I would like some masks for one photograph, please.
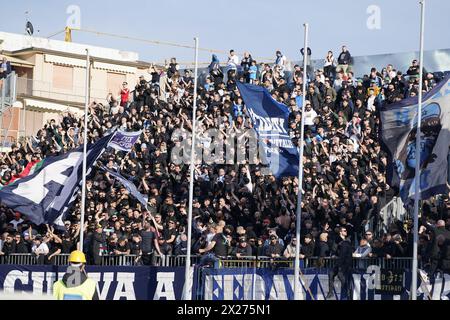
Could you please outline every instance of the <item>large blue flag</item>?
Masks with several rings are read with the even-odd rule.
[[[136,186],[132,182],[128,180],[119,173],[111,170],[106,167],[101,167],[112,176],[118,180],[130,193],[132,195],[142,204],[144,208],[148,208],[147,207],[148,196],[141,194],[138,190]]]
[[[450,144],[450,78],[447,77],[432,90],[424,95],[422,107],[420,163],[421,170],[420,179],[420,190],[419,199],[426,199],[434,195],[448,192],[447,187],[448,156]],[[388,173],[388,183],[399,188],[400,195],[404,203],[415,197],[415,159],[417,120],[417,111],[418,97],[411,97],[394,104],[386,105],[381,109],[382,140],[390,156],[390,169]]]
[[[52,224],[61,219],[63,214],[74,199],[76,194],[79,190],[82,178],[83,146],[59,156],[49,157],[44,159],[42,165],[33,174],[9,184],[0,190],[0,202],[10,208],[23,214],[35,224],[47,223]],[[87,162],[87,170],[89,170],[104,150],[113,135],[109,135],[102,138],[94,144],[88,145]]]
[[[264,87],[237,82],[237,85],[253,123],[256,132],[264,150],[262,160],[268,164],[271,172],[277,178],[285,176],[297,176],[298,172],[299,156],[297,147],[292,142],[288,129],[288,119],[290,111],[287,106],[274,100],[268,91]]]

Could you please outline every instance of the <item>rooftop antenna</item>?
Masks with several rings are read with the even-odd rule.
[[[25,12],[26,20],[26,25],[25,30],[28,35],[31,36],[34,34],[34,28],[32,24],[29,20],[29,15],[28,17],[29,12],[27,11]],[[36,31],[39,33],[39,30]]]

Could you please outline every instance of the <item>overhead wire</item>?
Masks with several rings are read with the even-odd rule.
[[[79,31],[87,33],[95,34],[99,36],[106,36],[129,40],[133,41],[137,41],[147,43],[154,45],[163,45],[181,48],[190,49],[195,49],[195,47],[191,45],[186,45],[172,42],[147,39],[118,34],[107,32],[98,31],[89,29],[71,29],[74,30]],[[201,51],[212,53],[224,54],[228,54],[229,52],[222,50],[206,48],[197,48]],[[61,30],[46,37],[49,39],[58,35],[65,32],[65,30]],[[264,62],[273,60],[273,58],[261,57],[255,57],[256,59]],[[242,55],[244,54],[240,53]]]

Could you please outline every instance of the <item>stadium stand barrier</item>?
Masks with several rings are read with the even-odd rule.
[[[220,259],[219,267],[224,268],[294,268],[294,259],[278,258],[274,259],[269,257],[263,256],[257,257],[256,256],[238,258],[234,257],[224,257]],[[391,258],[353,258],[353,269],[366,269],[371,265],[376,265],[382,268],[397,269],[410,269],[412,266],[412,258],[408,257],[395,257]],[[102,260],[102,266],[134,266],[141,265],[139,255],[103,255]],[[0,256],[0,264],[29,265],[37,265],[38,263],[35,254],[11,254],[7,256]],[[300,265],[304,268],[333,268],[336,262],[336,258],[326,258],[313,257],[305,259],[300,259]],[[184,267],[186,260],[186,255],[172,256],[163,256],[155,255],[155,265],[162,267]],[[58,254],[55,258],[52,264],[57,265],[68,265],[68,254]],[[191,265],[198,265],[200,261],[201,256],[195,255],[191,257]]]

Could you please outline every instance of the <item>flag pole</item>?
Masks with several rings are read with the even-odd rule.
[[[301,224],[301,212],[302,192],[303,170],[303,155],[304,125],[305,119],[304,115],[306,96],[306,90],[307,74],[306,70],[307,66],[307,57],[309,23],[304,23],[304,50],[303,73],[303,94],[302,105],[301,128],[301,133],[299,143],[299,162],[298,185],[298,195],[296,215],[296,235],[297,243],[295,247],[294,279],[294,300],[299,300],[300,294],[299,296],[300,285],[299,281],[300,265],[299,254],[300,256],[300,246],[301,240],[300,236]]]
[[[423,59],[424,43],[424,30],[425,8],[425,0],[420,1],[421,11],[420,40],[419,77],[418,109],[417,114],[416,148],[415,151],[415,178],[414,182],[415,186],[414,209],[413,242],[413,260],[412,271],[411,300],[417,300],[417,284],[418,262],[418,222],[420,191],[420,142],[422,111],[422,104],[423,70],[424,63]]]
[[[87,136],[88,132],[87,128],[88,124],[88,116],[89,94],[90,68],[90,60],[89,51],[90,50],[86,49],[86,66],[85,89],[85,109],[84,116],[83,151],[82,177],[82,184],[81,207],[80,234],[80,241],[79,250],[83,252],[84,232],[85,201],[86,199],[86,177],[87,155],[87,145],[88,141]]]
[[[189,199],[189,203],[187,225],[187,251],[186,255],[185,276],[185,280],[183,296],[183,300],[191,300],[190,289],[192,285],[190,280],[191,280],[190,274],[191,268],[191,259],[192,225],[193,191],[195,160],[195,144],[196,122],[197,89],[198,67],[198,59],[199,37],[194,37],[195,45],[195,55],[194,59],[195,63],[194,72],[194,86],[193,105],[192,128],[192,138],[190,166]]]

